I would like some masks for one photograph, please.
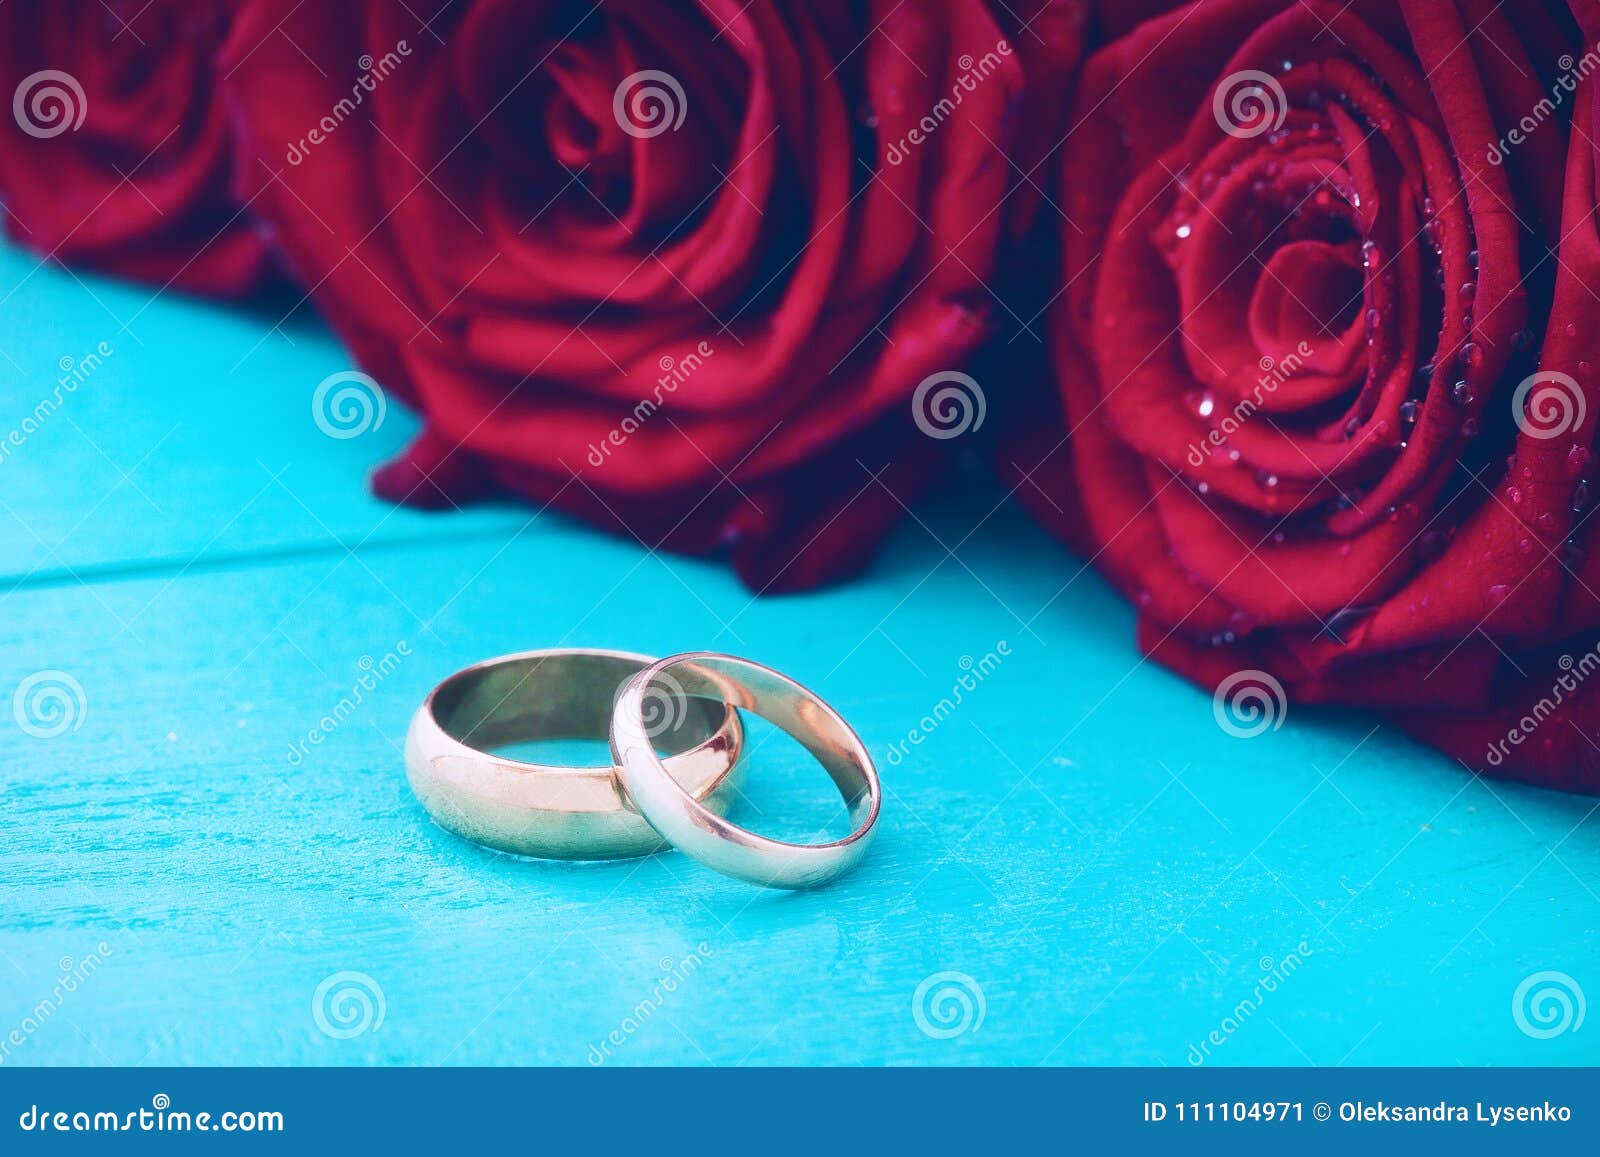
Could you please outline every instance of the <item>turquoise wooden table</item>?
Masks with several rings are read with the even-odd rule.
[[[709,1063],[1563,1064],[1600,1061],[1600,1025],[1578,1022],[1583,990],[1600,999],[1600,823],[1593,800],[1482,781],[1368,718],[1293,710],[1283,728],[1242,740],[1218,728],[1209,697],[1137,657],[1130,613],[1099,580],[978,481],[907,521],[876,568],[846,590],[754,601],[718,566],[654,555],[561,518],[503,506],[438,517],[393,509],[368,497],[363,478],[415,428],[397,404],[371,433],[333,440],[311,418],[312,390],[349,359],[313,317],[223,309],[61,270],[0,250],[0,591],[0,1064]],[[728,649],[772,664],[824,693],[881,756],[887,800],[879,842],[861,869],[825,891],[796,895],[759,892],[670,854],[618,865],[550,865],[477,851],[432,825],[409,794],[400,760],[408,716],[435,682],[461,665],[508,650],[567,644],[643,650]],[[744,815],[775,835],[814,830],[832,789],[792,744],[760,735]],[[938,709],[965,673],[974,685],[953,713]],[[82,380],[40,413],[65,373]]]

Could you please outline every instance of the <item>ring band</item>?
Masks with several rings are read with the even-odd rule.
[[[881,808],[881,790],[875,766],[863,742],[831,707],[798,683],[758,663],[724,654],[697,652],[662,659],[630,678],[617,700],[611,723],[612,754],[631,803],[670,843],[702,863],[728,875],[766,886],[796,889],[824,884],[856,864],[868,848]],[[719,700],[733,707],[753,711],[786,731],[811,752],[828,772],[848,806],[854,829],[847,837],[830,843],[803,845],[766,838],[736,825],[701,805],[675,781],[653,748],[650,719],[685,714],[691,703]]]
[[[430,694],[411,721],[405,748],[406,775],[419,801],[441,827],[476,843],[502,851],[543,858],[596,860],[641,856],[664,848],[662,837],[625,801],[612,768],[533,764],[503,757],[485,750],[535,739],[604,739],[619,686],[655,661],[651,657],[618,651],[569,648],[516,653],[477,664],[448,677]],[[667,752],[664,775],[710,814],[725,811],[732,798],[744,732],[734,708],[702,698],[652,737]]]

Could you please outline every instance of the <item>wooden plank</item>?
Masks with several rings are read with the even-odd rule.
[[[1235,740],[1214,727],[1208,698],[1133,657],[1127,613],[1097,581],[1082,579],[1025,633],[1011,615],[1042,606],[1071,567],[1036,531],[1002,515],[961,551],[994,596],[915,527],[867,582],[835,594],[751,603],[725,575],[543,520],[510,542],[360,551],[357,558],[274,561],[186,576],[17,592],[7,599],[0,688],[48,666],[69,669],[85,688],[82,728],[47,741],[11,733],[0,789],[6,833],[0,1006],[9,1028],[50,989],[57,961],[109,945],[109,959],[15,1055],[18,1062],[584,1062],[662,981],[661,961],[700,963],[610,1056],[633,1062],[1132,1062],[1178,1064],[1255,989],[1263,966],[1307,945],[1297,971],[1212,1052],[1220,1063],[1593,1060],[1589,1033],[1532,1041],[1514,1026],[1509,999],[1519,980],[1545,967],[1582,975],[1600,945],[1592,801],[1481,783],[1365,720],[1299,718],[1257,740]],[[860,873],[812,896],[763,895],[668,854],[638,864],[573,867],[521,862],[477,851],[430,825],[407,792],[398,749],[410,712],[433,682],[459,665],[506,649],[566,642],[657,651],[717,645],[759,657],[818,687],[883,754],[1002,638],[1014,652],[885,779],[890,793],[882,840]],[[382,1028],[344,1041],[319,1032],[311,1004],[319,982],[346,970],[371,976],[385,995]],[[982,1027],[947,1041],[924,1035],[911,1012],[918,984],[946,970],[975,978],[986,1008]],[[405,640],[413,653],[298,767],[286,753],[356,685],[362,655],[379,658]],[[816,773],[776,747],[758,752],[753,773],[780,793]]]
[[[20,584],[89,581],[103,572],[177,570],[265,552],[338,551],[360,541],[388,542],[504,531],[525,521],[525,511],[481,508],[448,520],[370,501],[365,476],[411,438],[417,423],[393,398],[385,401],[380,423],[353,437],[331,437],[318,424],[313,402],[322,380],[352,368],[349,356],[316,320],[301,313],[283,321],[287,304],[240,309],[182,299],[49,266],[13,248],[0,251],[0,576],[0,590]],[[326,429],[348,430],[329,419]]]

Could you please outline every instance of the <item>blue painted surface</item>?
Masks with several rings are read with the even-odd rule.
[[[350,363],[314,319],[225,309],[47,268],[0,250],[0,437],[52,390],[60,361],[110,342],[115,354],[0,463],[0,1064],[591,1063],[609,1037],[609,1063],[1188,1063],[1214,1030],[1208,1064],[1563,1064],[1600,1061],[1600,1022],[1538,1040],[1517,1027],[1512,996],[1528,975],[1555,969],[1600,999],[1600,823],[1592,800],[1480,781],[1369,718],[1295,711],[1281,730],[1243,741],[1218,729],[1207,696],[1137,657],[1129,610],[1092,574],[978,482],[904,526],[870,575],[840,591],[755,602],[717,565],[656,556],[558,517],[499,507],[440,518],[391,509],[367,496],[364,475],[415,427],[395,405],[378,431],[340,442],[317,431],[309,405],[316,383]],[[503,651],[568,643],[660,652],[711,647],[749,654],[819,689],[883,756],[1003,639],[1012,653],[898,765],[884,764],[884,831],[861,871],[814,895],[760,893],[671,854],[628,864],[573,866],[517,861],[473,849],[430,824],[406,789],[399,752],[408,718],[430,686],[461,665]],[[790,746],[769,743],[752,760],[752,822],[781,828],[825,800],[818,771]],[[68,671],[85,690],[79,727],[49,740],[24,734],[5,708],[21,680],[44,669]],[[947,1039],[924,1032],[912,1007],[919,984],[941,971],[965,974],[981,993],[982,1021]],[[347,1039],[321,1030],[312,1005],[319,985],[339,972],[361,972],[382,995],[382,1021]],[[300,764],[288,754],[386,653],[411,652]],[[94,974],[58,993],[59,976],[94,957]],[[687,977],[662,994],[663,968]]]

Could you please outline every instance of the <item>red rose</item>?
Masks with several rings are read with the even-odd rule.
[[[1014,461],[1035,486],[1078,505],[1070,519],[1042,500],[1034,509],[1085,549],[1140,607],[1140,643],[1149,654],[1207,685],[1237,687],[1241,671],[1300,700],[1376,705],[1477,769],[1567,788],[1600,791],[1597,686],[1564,687],[1561,654],[1587,677],[1600,621],[1600,565],[1592,521],[1600,255],[1596,245],[1592,83],[1575,99],[1576,78],[1598,63],[1594,40],[1537,6],[1430,0],[1222,0],[1180,6],[1123,29],[1085,65],[1065,152],[1064,293],[1053,316],[1053,345],[1067,431],[1036,432]],[[1522,736],[1521,715],[1550,700]]]
[[[501,488],[680,550],[707,551],[731,543],[740,574],[760,588],[814,584],[859,564],[938,467],[946,444],[918,433],[909,406],[928,376],[958,369],[989,331],[997,307],[988,285],[1010,218],[1008,147],[1019,137],[1024,65],[1031,56],[1060,74],[1078,44],[1071,9],[1040,14],[1044,0],[1014,6],[1039,17],[1025,34],[1003,4],[978,0],[821,6],[784,0],[703,0],[698,4],[604,3],[596,8],[466,2],[421,27],[401,4],[350,3],[337,16],[288,0],[249,0],[226,50],[227,69],[266,183],[258,203],[319,303],[371,373],[422,411],[427,430],[405,458],[375,476],[381,494],[433,506]]]
[[[21,2],[0,5],[0,92],[11,104],[0,122],[0,197],[8,230],[18,241],[53,257],[196,292],[234,295],[254,287],[265,266],[270,246],[230,194],[230,116],[218,96],[213,57],[226,32],[227,4],[171,0],[52,0],[50,4]]]

